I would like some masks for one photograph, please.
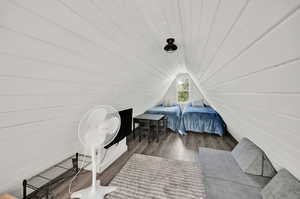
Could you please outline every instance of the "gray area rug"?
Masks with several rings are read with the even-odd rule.
[[[137,199],[180,199],[184,198],[191,199],[205,199],[205,188],[199,163],[188,162],[184,161],[173,160],[157,157],[149,156],[138,154],[134,154],[109,185],[113,186],[117,186],[118,190],[105,197],[108,199],[126,199],[130,198]]]

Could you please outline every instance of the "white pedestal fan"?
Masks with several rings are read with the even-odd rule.
[[[92,185],[85,189],[75,192],[71,196],[71,198],[92,199],[102,199],[107,194],[116,190],[118,187],[106,186],[100,186],[100,181],[96,181],[97,167],[98,163],[97,158],[97,151],[101,157],[105,146],[109,144],[113,141],[117,134],[119,130],[121,121],[119,113],[114,108],[110,106],[102,105],[103,106],[98,106],[87,112],[81,120],[79,124],[78,131],[78,136],[80,141],[84,146],[87,149],[91,151],[92,161]]]

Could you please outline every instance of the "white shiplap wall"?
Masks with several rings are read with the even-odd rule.
[[[111,104],[119,109],[133,107],[135,114],[142,112],[156,103],[162,96],[178,72],[182,71],[179,61],[180,54],[172,55],[176,60],[165,56],[161,53],[162,43],[159,37],[153,33],[149,34],[149,26],[143,22],[147,21],[136,10],[138,4],[127,5],[121,2],[68,0],[64,1],[57,0],[51,1],[29,0],[0,0],[0,7],[0,144],[0,192],[12,192],[20,195],[22,179],[27,178],[50,166],[81,149],[80,145],[77,140],[76,132],[78,120],[88,109],[98,104]]]
[[[219,0],[204,0],[197,2],[190,0],[190,6],[185,6],[183,17],[191,13],[193,21],[185,20],[186,32],[193,32],[196,27],[200,27],[193,37],[185,36],[192,44],[186,46],[187,51],[188,69],[206,98],[221,114],[227,123],[230,131],[237,139],[248,137],[265,151],[277,169],[284,167],[291,171],[296,176],[300,179],[300,150],[299,146],[300,140],[300,105],[299,101],[300,83],[299,77],[300,67],[300,41],[299,37],[300,31],[300,0],[235,0],[231,1]],[[196,7],[199,3],[203,11],[199,14]]]
[[[188,72],[205,97],[221,114],[227,123],[231,132],[237,139],[248,137],[263,149],[277,168],[285,167],[300,179],[300,153],[298,145],[300,141],[299,70],[300,0],[150,0],[133,0],[129,1],[117,0],[0,0],[0,7],[0,134],[0,144],[1,166],[0,191],[18,190],[21,179],[31,175],[79,149],[75,132],[78,119],[87,109],[96,104],[109,104],[121,108],[131,106],[138,113],[155,104],[164,94],[178,73]],[[176,53],[168,54],[161,51],[167,37],[175,37],[179,48]]]

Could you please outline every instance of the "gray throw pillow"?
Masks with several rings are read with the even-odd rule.
[[[271,163],[266,156],[262,150],[247,138],[243,138],[239,143],[234,149],[232,152],[232,156],[233,156],[240,167],[244,172],[248,174],[272,177],[276,174],[276,172]]]
[[[300,199],[300,183],[290,172],[285,169],[281,169],[278,173],[265,187],[261,192],[263,199]]]

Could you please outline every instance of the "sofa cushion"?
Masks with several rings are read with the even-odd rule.
[[[232,152],[232,154],[235,159],[239,165],[240,167],[244,172],[249,174],[260,175],[262,174],[263,154],[262,150],[259,149],[256,145],[246,138],[243,138],[239,143],[234,149]]]
[[[262,191],[261,194],[262,192],[263,199],[300,199],[300,182],[290,173],[285,169],[281,169],[278,173],[266,186]]]
[[[263,167],[263,171],[262,175],[265,176],[270,177],[274,177],[277,173],[275,169],[272,164],[264,152],[263,160],[264,158]]]
[[[232,152],[232,154],[234,158],[242,170],[246,173],[256,175],[266,176],[273,177],[276,173],[274,167],[273,169],[272,165],[262,150],[247,138],[243,138],[239,143],[234,149]]]
[[[206,191],[207,199],[261,199],[260,189],[259,188],[241,184],[232,182],[230,181],[223,180],[207,177],[205,177]]]
[[[258,175],[244,174],[246,175],[254,182],[262,188],[263,188],[269,183],[272,178],[271,177],[257,176]]]
[[[261,185],[255,182],[243,172],[233,157],[230,152],[200,147],[199,150],[199,157],[202,169],[203,175],[207,177],[210,177],[234,182],[255,187],[261,187]]]

